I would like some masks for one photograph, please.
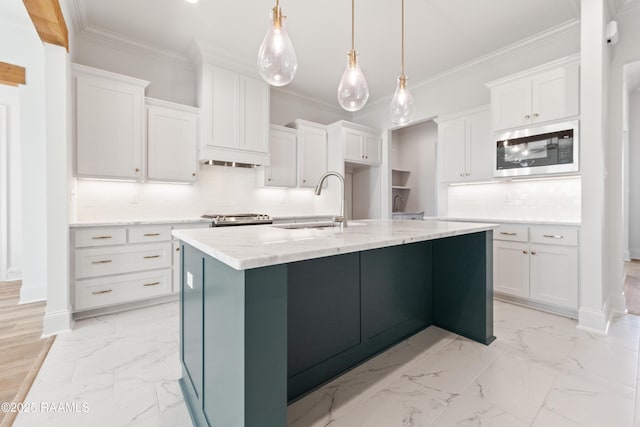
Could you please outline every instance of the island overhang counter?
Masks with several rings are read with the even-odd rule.
[[[430,326],[434,325],[487,345],[493,341],[492,234],[497,225],[439,221],[364,220],[342,227],[288,229],[271,225],[185,230],[176,230],[172,233],[181,241],[181,298],[180,355],[183,374],[180,384],[195,426],[287,426],[287,404],[393,345]]]

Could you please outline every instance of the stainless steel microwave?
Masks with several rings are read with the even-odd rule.
[[[496,135],[495,150],[495,161],[494,176],[503,177],[579,172],[579,121],[570,121],[521,130],[511,131]]]

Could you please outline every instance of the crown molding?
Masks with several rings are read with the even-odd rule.
[[[535,47],[546,43],[553,38],[558,38],[573,33],[580,33],[580,20],[573,19],[566,22],[550,28],[542,32],[526,38],[506,46],[467,62],[459,65],[413,85],[415,89],[424,87],[459,73],[496,58],[521,49]],[[392,99],[392,94],[386,97],[382,97],[370,104],[370,107],[388,103]]]
[[[565,57],[527,69],[523,71],[506,76],[486,83],[485,86],[491,89],[496,86],[514,81],[552,69],[571,64],[580,64],[580,54],[578,53]]]
[[[88,20],[86,8],[85,0],[69,0],[67,3],[74,29],[79,33],[85,31],[88,26]]]

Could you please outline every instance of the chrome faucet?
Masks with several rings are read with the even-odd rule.
[[[325,173],[321,176],[317,185],[315,189],[315,195],[320,196],[322,191],[322,187],[326,179],[330,176],[335,176],[340,180],[341,184],[341,197],[340,216],[334,218],[334,222],[340,222],[342,227],[347,227],[348,225],[347,216],[345,210],[345,184],[344,177],[339,173],[334,171],[330,171]]]

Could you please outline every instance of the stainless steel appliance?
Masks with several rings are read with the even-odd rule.
[[[495,161],[494,176],[503,177],[575,172],[579,171],[579,121],[572,121],[507,132],[497,135],[495,145]]]
[[[211,219],[212,221],[212,227],[232,226],[251,225],[272,224],[273,220],[269,215],[263,214],[256,214],[250,213],[248,214],[229,214],[225,215],[221,214],[208,214],[202,215],[202,218]]]

